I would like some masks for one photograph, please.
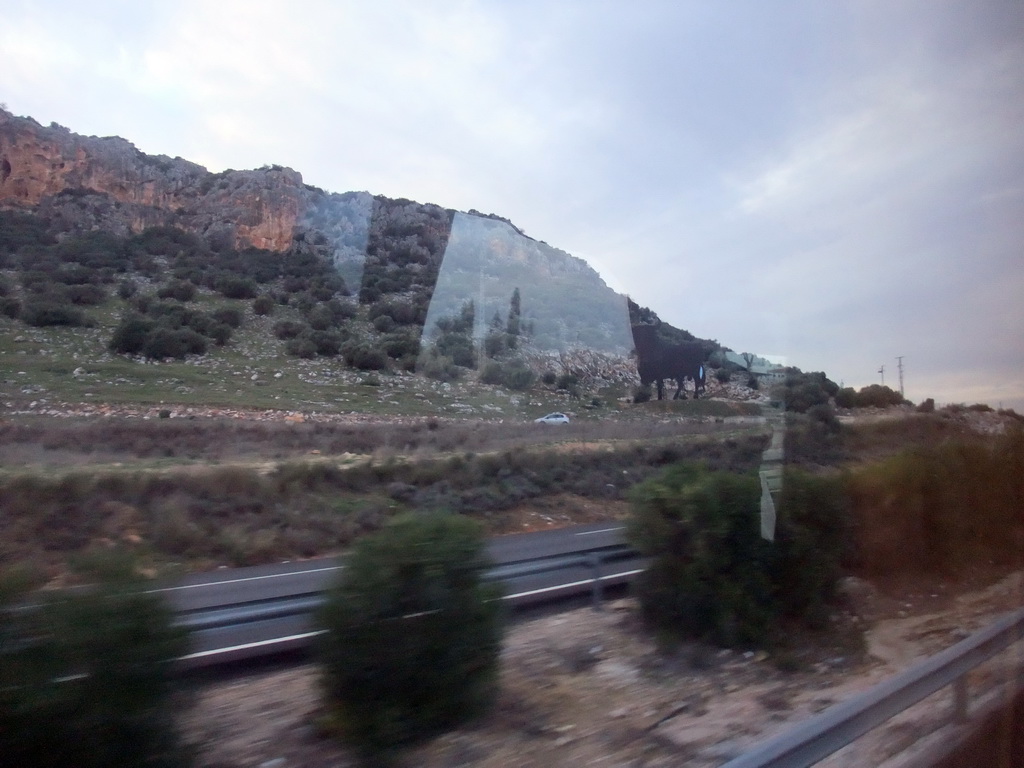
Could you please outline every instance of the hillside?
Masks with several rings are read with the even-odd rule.
[[[567,350],[583,350],[608,355],[607,370],[619,381],[632,344],[626,298],[612,291],[586,262],[529,237],[500,217],[381,197],[362,192],[329,193],[303,183],[300,173],[278,166],[214,173],[184,159],[145,155],[123,138],[82,137],[55,123],[47,127],[0,110],[0,264],[3,313],[17,326],[95,329],[91,344],[71,352],[86,362],[102,360],[106,350],[157,361],[228,354],[258,318],[274,318],[260,335],[276,356],[341,359],[350,369],[415,371],[449,383],[476,369],[490,382],[524,388],[544,374],[581,376],[564,364]]]

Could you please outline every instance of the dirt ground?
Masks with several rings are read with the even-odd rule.
[[[399,764],[429,768],[586,765],[646,767],[719,765],[759,742],[957,642],[1003,613],[1024,604],[1024,570],[981,588],[940,584],[882,592],[854,578],[844,584],[847,606],[834,617],[836,627],[829,637],[798,644],[802,651],[773,658],[764,653],[743,653],[691,645],[662,649],[642,630],[635,602],[627,598],[606,604],[604,611],[582,608],[517,621],[508,631],[502,657],[500,693],[493,711],[482,719],[407,752]],[[238,676],[202,686],[185,721],[185,732],[199,749],[199,765],[214,768],[270,768],[355,766],[351,751],[317,732],[319,710],[316,668],[308,665]],[[833,766],[876,766],[903,752],[917,737],[950,723],[951,696],[947,690],[930,698],[826,761]],[[976,672],[971,685],[977,688],[1004,675],[996,668]],[[997,663],[1021,665],[1020,650],[1015,656]]]

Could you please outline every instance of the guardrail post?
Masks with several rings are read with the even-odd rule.
[[[600,571],[601,559],[599,554],[592,554],[589,558],[592,575],[592,607],[598,611],[602,610],[602,586],[600,578]]]
[[[958,677],[953,683],[954,697],[954,720],[958,723],[963,723],[967,721],[968,716],[969,693],[966,673]]]

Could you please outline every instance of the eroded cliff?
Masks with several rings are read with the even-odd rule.
[[[276,166],[256,170],[209,173],[204,167],[182,159],[147,155],[120,137],[84,137],[56,124],[45,127],[30,118],[20,118],[0,109],[0,207],[32,208],[62,221],[71,229],[103,228],[122,233],[137,232],[157,224],[173,225],[207,237],[222,239],[235,248],[250,246],[277,251],[288,249],[310,194],[297,171]]]

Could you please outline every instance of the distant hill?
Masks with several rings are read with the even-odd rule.
[[[494,214],[464,213],[402,199],[394,200],[364,192],[329,193],[303,183],[299,172],[278,166],[214,173],[184,159],[145,155],[121,137],[84,137],[54,123],[48,126],[0,110],[0,267],[7,275],[0,287],[4,311],[11,319],[32,325],[89,325],[116,314],[110,342],[112,351],[156,358],[188,356],[230,343],[233,316],[215,317],[196,303],[204,294],[253,304],[245,310],[281,318],[272,326],[287,355],[336,357],[360,369],[401,368],[456,379],[466,370],[490,368],[490,378],[500,384],[537,356],[578,348],[623,358],[633,349],[629,323],[656,316],[613,291],[585,261],[525,235],[513,223]],[[691,335],[663,324],[667,337]]]

